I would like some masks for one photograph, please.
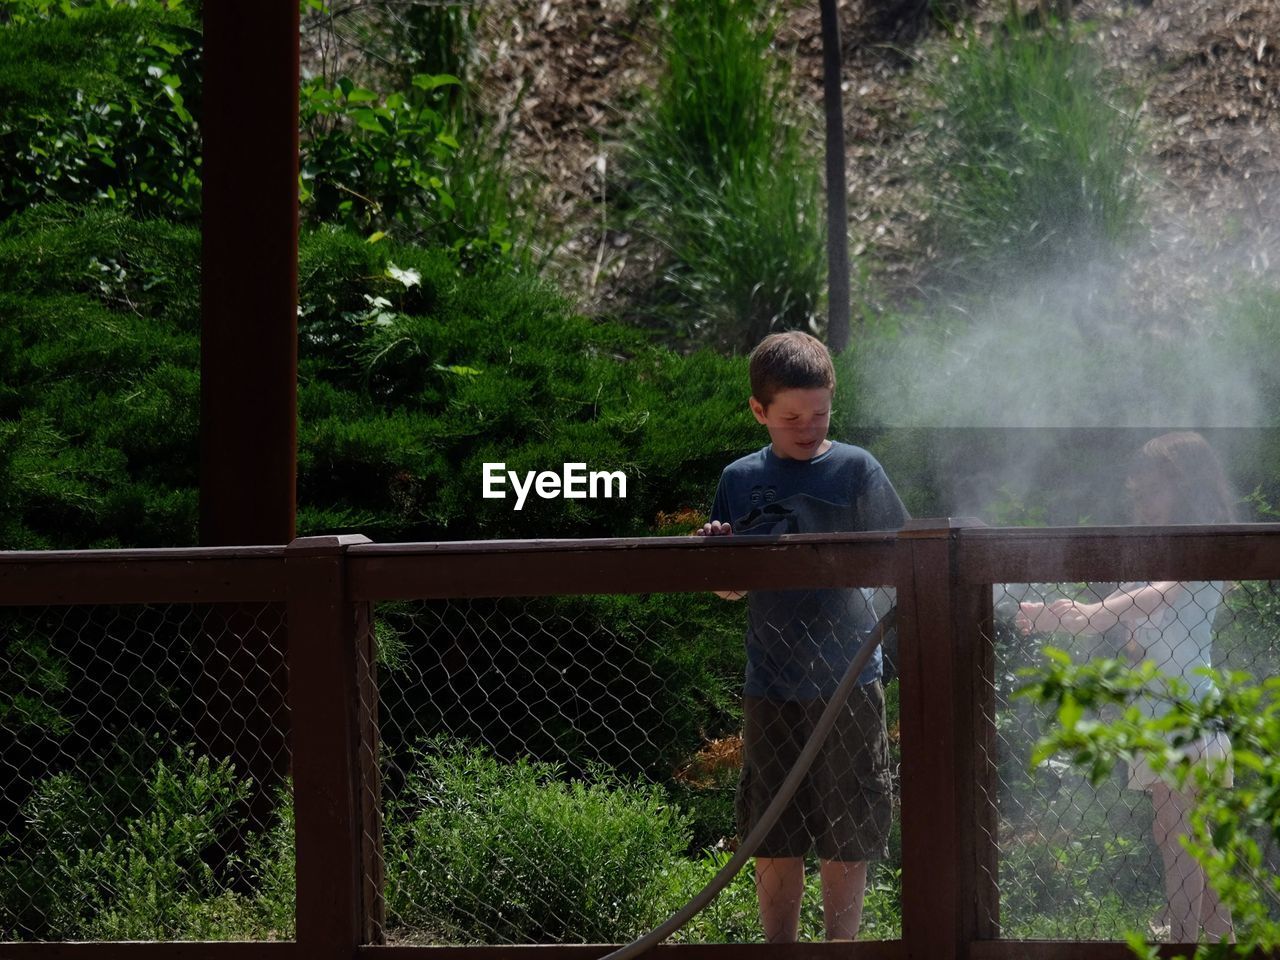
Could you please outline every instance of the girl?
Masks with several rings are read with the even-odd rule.
[[[1060,599],[1048,604],[1023,602],[1016,620],[1023,633],[1063,631],[1076,635],[1098,635],[1119,624],[1127,637],[1123,651],[1132,664],[1151,659],[1164,675],[1181,678],[1197,698],[1212,692],[1212,683],[1196,669],[1210,666],[1212,624],[1224,595],[1221,581],[1127,583],[1096,604]],[[1126,482],[1135,524],[1150,526],[1192,523],[1218,524],[1234,522],[1233,497],[1219,459],[1203,437],[1193,431],[1164,434],[1146,443],[1135,457]],[[1150,792],[1154,811],[1153,835],[1162,858],[1171,942],[1197,942],[1201,929],[1210,940],[1235,939],[1230,913],[1206,883],[1203,869],[1179,841],[1190,833],[1189,814],[1194,801],[1194,786],[1176,789],[1140,758],[1129,766],[1129,788]],[[1180,748],[1192,763],[1208,763],[1230,785],[1230,744],[1224,732],[1214,732]],[[1138,705],[1153,719],[1168,711],[1168,704],[1146,697]]]

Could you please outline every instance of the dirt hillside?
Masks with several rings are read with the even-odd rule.
[[[1152,0],[1146,3],[1081,0],[1072,19],[1096,27],[1092,35],[1110,68],[1129,86],[1144,92],[1154,230],[1146,246],[1133,252],[1138,292],[1153,308],[1178,308],[1208,287],[1234,282],[1243,274],[1267,272],[1280,252],[1274,214],[1280,210],[1280,5],[1271,0]],[[484,85],[492,104],[512,122],[511,157],[537,186],[550,217],[570,237],[554,261],[588,310],[608,310],[622,304],[627,283],[653,254],[608,225],[604,200],[620,184],[616,150],[659,71],[651,3],[643,0],[491,0],[482,40]],[[880,40],[864,0],[844,0],[840,5],[845,64],[844,85],[852,253],[870,263],[877,282],[895,298],[909,298],[926,256],[917,242],[917,227],[925,215],[913,172],[923,146],[915,116],[923,106],[922,69],[943,41],[938,28],[927,26],[911,43]],[[778,42],[779,53],[790,62],[797,98],[821,118],[821,45],[816,2],[790,5]],[[1008,5],[983,1],[976,8],[977,29],[990,29]]]
[[[1151,247],[1133,252],[1147,297],[1182,302],[1188,286],[1224,284],[1243,273],[1265,273],[1277,256],[1276,203],[1280,188],[1280,7],[1274,0],[1152,0],[1148,4],[1082,0],[1072,19],[1095,26],[1094,38],[1117,76],[1145,93],[1153,203]],[[646,253],[632,238],[608,228],[603,201],[618,182],[617,147],[659,68],[654,43],[652,5],[639,0],[496,0],[486,26],[486,87],[495,104],[512,119],[512,158],[537,184],[552,220],[568,232],[556,262],[590,308],[615,308],[630,276],[643,272]],[[869,257],[878,280],[893,297],[909,297],[924,260],[915,229],[923,218],[922,191],[913,174],[923,146],[912,113],[922,102],[919,64],[942,42],[936,26],[906,44],[875,39],[864,0],[841,0],[841,26],[845,50],[845,119],[850,195],[850,227],[855,257]],[[791,61],[796,93],[819,121],[822,63],[817,3],[792,8],[778,39],[781,55]],[[1001,16],[1007,4],[978,4],[978,29]]]

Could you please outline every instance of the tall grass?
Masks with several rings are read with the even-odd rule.
[[[666,268],[651,305],[679,334],[740,348],[748,348],[769,330],[816,327],[826,277],[819,159],[809,147],[786,94],[786,75],[772,49],[777,21],[766,15],[760,0],[673,0],[661,20],[666,69],[652,102],[648,120],[639,130],[631,157],[639,228],[668,252]]]
[[[971,33],[952,43],[932,91],[942,105],[931,157],[933,181],[938,184],[934,214],[935,238],[949,273],[976,281],[1065,268],[1109,251],[1136,231],[1141,215],[1141,179],[1135,162],[1138,145],[1137,110],[1122,91],[1108,85],[1093,51],[1064,27],[1033,31],[1012,18],[987,42]]]

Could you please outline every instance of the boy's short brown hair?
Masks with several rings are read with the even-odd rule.
[[[799,331],[787,331],[766,336],[751,352],[749,360],[749,376],[752,396],[766,408],[778,392],[787,389],[835,388],[834,364],[825,345],[813,336]]]

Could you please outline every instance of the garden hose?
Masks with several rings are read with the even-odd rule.
[[[854,687],[860,674],[874,651],[881,643],[885,634],[895,624],[897,608],[893,607],[878,622],[864,640],[845,672],[788,775],[756,825],[744,839],[732,857],[700,891],[658,927],[627,944],[603,956],[600,960],[631,960],[664,940],[683,926],[711,902],[736,875],[773,827],[796,792]]]

